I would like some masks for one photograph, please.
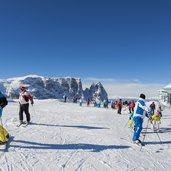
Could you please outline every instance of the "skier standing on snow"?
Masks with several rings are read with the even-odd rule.
[[[121,114],[122,106],[122,99],[119,99],[118,106],[118,112],[116,113]]]
[[[66,103],[67,97],[65,94],[63,97],[64,99],[65,104]]]
[[[161,124],[161,113],[158,109],[157,112],[155,112],[153,116],[151,118],[151,129],[154,131],[159,132],[160,131],[159,124]]]
[[[152,115],[154,115],[155,110],[156,106],[155,108],[155,103],[153,101],[150,105],[151,111],[152,111]]]
[[[20,89],[21,92],[19,96],[19,116],[20,124],[24,124],[26,122],[23,122],[23,112],[25,112],[26,116],[27,125],[29,122],[30,124],[30,120],[29,105],[29,101],[30,99],[32,106],[34,103],[33,98],[27,91],[25,87],[21,86]]]
[[[8,141],[9,135],[10,134],[6,131],[7,130],[3,128],[2,121],[1,117],[2,117],[3,108],[8,104],[8,102],[6,98],[1,92],[0,90],[0,118],[1,122],[0,129],[0,144],[2,144]]]
[[[144,94],[140,94],[140,98],[138,100],[135,105],[133,118],[134,122],[134,128],[133,139],[132,139],[134,143],[138,144],[140,143],[141,145],[141,140],[139,140],[140,134],[142,130],[142,126],[144,117],[148,115],[147,114],[149,111],[148,107],[145,104],[145,96]]]
[[[87,102],[87,106],[91,105],[90,104],[90,99],[88,97]]]
[[[129,109],[130,113],[134,111],[135,103],[133,99],[129,106]]]

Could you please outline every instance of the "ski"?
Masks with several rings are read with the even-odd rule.
[[[26,123],[21,125],[23,126],[21,127],[26,127],[30,124]]]
[[[21,122],[23,123],[20,123],[16,126],[19,127],[22,125],[26,124],[26,122]]]
[[[133,142],[133,144],[140,146],[144,146],[146,145],[142,142],[137,142],[139,143]]]
[[[145,143],[140,142],[142,143],[136,143],[132,142],[131,138],[129,137],[127,138],[130,140],[128,140],[125,138],[119,138],[130,143],[133,145],[138,146],[136,147],[140,147],[145,146]]]
[[[21,126],[26,127],[31,124],[33,123],[30,122],[26,122]]]

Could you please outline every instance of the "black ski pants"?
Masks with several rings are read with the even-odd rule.
[[[122,107],[118,107],[118,112],[116,113],[121,114]]]
[[[23,112],[26,114],[26,118],[27,122],[30,122],[30,118],[29,107],[29,103],[27,104],[20,104],[19,115],[19,120],[22,121],[23,121]]]

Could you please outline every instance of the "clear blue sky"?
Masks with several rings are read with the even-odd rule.
[[[34,74],[43,76],[56,77],[72,76],[83,78],[91,77],[102,78],[108,78],[126,80],[138,79],[142,82],[149,83],[166,83],[171,81],[170,73],[171,63],[171,1],[169,0],[73,0],[9,0],[0,2],[0,51],[1,67],[0,78],[6,78]]]

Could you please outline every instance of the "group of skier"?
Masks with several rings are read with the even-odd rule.
[[[155,111],[155,104],[153,101],[148,108],[145,103],[146,96],[144,94],[140,94],[140,96],[138,100],[135,104],[135,106],[129,116],[129,120],[130,120],[128,124],[131,128],[134,123],[133,130],[133,134],[132,141],[137,144],[142,144],[141,140],[139,139],[140,135],[140,134],[142,130],[143,121],[144,117],[147,117],[149,122],[151,123],[151,127],[153,130],[154,131],[160,131],[159,128],[160,120],[162,115],[161,111],[161,107],[160,104],[157,111]]]
[[[133,131],[133,136],[132,138],[133,142],[137,144],[142,143],[140,139],[139,139],[141,131],[142,131],[143,120],[145,116],[148,117],[148,118],[151,123],[152,130],[159,131],[159,129],[160,119],[162,115],[161,111],[161,107],[160,105],[156,113],[155,110],[155,104],[153,101],[149,108],[146,106],[145,101],[146,97],[144,94],[140,94],[139,98],[136,103],[133,101],[128,104],[125,104],[129,106],[130,117],[129,115],[129,127],[132,127],[133,123],[134,124]],[[20,87],[19,102],[19,120],[20,122],[18,126],[23,125],[21,124],[26,124],[26,125],[30,123],[29,103],[30,101],[33,106],[34,103],[33,98],[28,92],[26,87],[22,86]],[[0,142],[1,144],[7,142],[9,137],[9,133],[3,128],[2,121],[1,116],[2,118],[2,113],[3,109],[8,103],[8,102],[5,96],[0,92],[0,117],[1,121],[0,132]],[[123,104],[121,99],[120,98],[117,104],[118,111],[116,112],[121,115],[122,106]],[[104,102],[104,107],[108,109],[108,102],[106,99]],[[26,117],[26,121],[27,122],[23,121],[23,112],[25,113]],[[88,99],[87,105],[88,107],[90,103],[90,99]],[[82,106],[82,101],[80,101],[80,106]],[[63,102],[66,102],[66,98],[64,99],[65,101]],[[112,106],[114,104],[111,104],[111,108]],[[99,104],[98,102],[97,105]]]

